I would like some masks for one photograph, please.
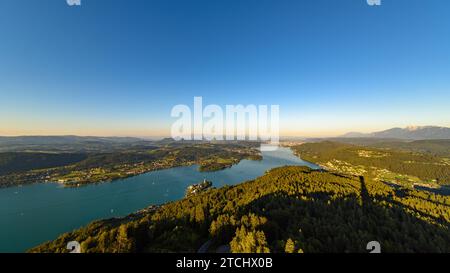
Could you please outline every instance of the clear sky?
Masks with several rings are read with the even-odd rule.
[[[280,104],[282,135],[327,136],[353,131],[367,132],[411,125],[429,125],[450,126],[450,0],[383,0],[380,7],[369,6],[364,0],[83,0],[80,7],[69,7],[64,0],[0,0],[0,135],[59,134],[139,136],[168,135],[172,121],[170,111],[175,104],[193,104],[193,96],[203,96],[204,104]]]

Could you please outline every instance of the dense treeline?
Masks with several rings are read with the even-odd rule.
[[[440,184],[450,184],[450,163],[447,159],[427,153],[410,152],[406,151],[379,149],[334,142],[326,141],[318,143],[307,143],[292,148],[296,153],[305,160],[322,164],[335,160],[343,161],[356,166],[360,165],[369,168],[373,168],[386,169],[392,172],[414,176],[424,180],[434,180]]]
[[[396,190],[380,182],[358,177],[348,176],[321,171],[313,171],[305,167],[283,167],[272,170],[258,179],[236,186],[210,190],[195,196],[165,205],[157,209],[132,215],[122,219],[115,219],[96,222],[72,233],[68,233],[53,241],[34,248],[30,252],[66,252],[66,243],[75,240],[81,243],[83,252],[196,252],[204,243],[209,243],[208,251],[214,252],[218,249],[229,249],[233,252],[287,252],[291,253],[338,252],[366,252],[366,246],[369,241],[380,241],[383,252],[450,252],[450,197],[409,190]]]
[[[428,153],[434,155],[445,157],[450,157],[450,139],[446,139],[418,140],[413,140],[389,139],[377,138],[363,137],[347,138],[341,137],[339,138],[315,139],[309,139],[313,142],[319,142],[325,140],[333,142],[344,143],[351,144],[359,146],[364,146],[376,148],[399,150],[407,151],[411,152]]]
[[[378,148],[399,149],[407,151],[417,152],[424,153],[428,153],[439,156],[450,157],[450,139],[446,139],[444,140],[428,140],[406,141],[390,141],[382,142],[369,145]]]
[[[27,171],[35,169],[40,169],[57,167],[72,164],[84,160],[88,157],[86,154],[74,153],[34,153],[20,152],[16,153],[12,152],[7,152],[5,153],[0,153],[0,176],[16,172]]]

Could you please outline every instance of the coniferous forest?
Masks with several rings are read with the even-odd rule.
[[[281,167],[270,171],[260,178],[239,185],[210,190],[194,196],[158,207],[152,207],[121,219],[112,219],[95,222],[79,230],[65,234],[55,240],[33,248],[29,252],[67,252],[66,246],[69,241],[80,241],[82,251],[87,253],[98,252],[198,252],[196,251],[246,253],[250,252],[263,253],[317,253],[321,252],[342,253],[367,252],[366,247],[369,241],[379,241],[383,252],[424,252],[450,252],[450,197],[422,191],[391,187],[379,181],[361,176],[346,175],[324,171],[315,171],[305,167]]]

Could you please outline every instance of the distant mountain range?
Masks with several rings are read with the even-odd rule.
[[[8,137],[0,136],[0,145],[4,145],[7,144],[11,145],[24,144],[31,145],[54,144],[63,144],[86,143],[92,142],[107,143],[124,143],[142,141],[142,139],[130,137],[102,137],[84,136],[66,135],[64,136],[24,136]]]
[[[60,152],[87,152],[91,151],[100,152],[100,151],[107,152],[111,152],[116,149],[122,149],[125,147],[132,147],[138,145],[152,145],[153,142],[137,138],[127,137],[92,137],[88,136],[84,137],[78,136],[30,136],[4,137],[0,136],[0,152],[12,152],[29,151],[40,152],[44,151],[49,152],[49,151]]]
[[[450,128],[445,127],[431,126],[412,126],[404,128],[394,128],[378,132],[368,133],[351,132],[341,136],[341,137],[346,138],[373,138],[396,139],[421,140],[438,139],[450,139]]]

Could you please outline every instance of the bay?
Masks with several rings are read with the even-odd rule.
[[[108,183],[95,184],[77,188],[65,188],[56,183],[41,183],[25,186],[12,187],[0,190],[0,252],[24,252],[28,249],[46,241],[54,239],[63,233],[68,232],[83,226],[95,220],[116,217],[121,217],[151,205],[158,205],[183,198],[186,188],[190,185],[198,183],[206,179],[212,181],[214,187],[219,187],[241,183],[259,177],[272,168],[288,165],[302,165],[317,169],[317,165],[304,161],[295,156],[289,148],[280,148],[276,151],[270,152],[263,152],[263,159],[260,161],[244,160],[228,169],[207,173],[198,171],[198,166],[180,167],[152,172]]]

